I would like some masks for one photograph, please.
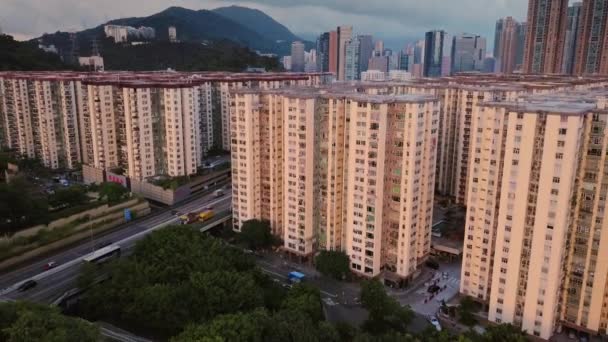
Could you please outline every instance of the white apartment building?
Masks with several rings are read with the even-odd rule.
[[[518,102],[487,103],[471,120],[471,151],[461,288],[460,292],[489,304],[489,321],[511,323],[534,335],[548,340],[561,325],[584,331],[606,334],[606,278],[608,267],[602,260],[608,260],[608,254],[598,248],[606,233],[602,231],[604,220],[603,202],[605,189],[601,172],[607,144],[603,128],[608,117],[605,108],[600,108],[593,97],[582,100],[589,93],[581,93],[575,97],[546,96],[523,99]],[[599,95],[604,98],[608,95],[604,89]]]
[[[387,96],[359,94],[342,88],[319,90],[308,88],[295,88],[285,90],[265,91],[243,90],[235,92],[232,119],[233,212],[235,229],[239,229],[244,221],[255,218],[269,220],[275,234],[282,234],[285,251],[307,258],[318,249],[344,250],[351,258],[351,270],[367,277],[378,276],[383,270],[401,280],[409,277],[430,251],[430,232],[432,212],[439,103],[435,97],[422,95]]]
[[[101,169],[124,169],[126,175],[138,179],[159,175],[179,176],[194,174],[211,148],[216,147],[230,149],[229,131],[231,91],[242,88],[270,89],[298,85],[316,85],[328,82],[327,74],[295,74],[173,73],[133,73],[129,72],[99,73],[51,72],[0,73],[0,121],[2,144],[18,151],[21,155],[39,159],[50,168],[75,168],[80,162]]]

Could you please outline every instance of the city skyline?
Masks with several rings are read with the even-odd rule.
[[[427,3],[420,5],[410,1],[395,4],[385,1],[369,4],[338,1],[330,3],[311,1],[297,4],[288,2],[264,1],[224,1],[220,0],[206,1],[191,0],[151,1],[144,4],[130,0],[120,2],[119,6],[114,2],[102,3],[98,1],[92,1],[82,4],[76,4],[71,0],[55,0],[48,2],[49,8],[27,1],[4,0],[3,11],[0,15],[0,26],[4,32],[14,35],[18,39],[29,39],[40,36],[45,32],[68,31],[76,31],[97,26],[113,19],[151,15],[172,6],[180,6],[193,9],[211,9],[224,6],[237,5],[261,10],[287,27],[301,38],[312,41],[322,32],[338,25],[356,23],[358,33],[365,33],[384,40],[386,46],[393,49],[402,48],[405,44],[420,39],[428,30],[441,29],[452,34],[471,33],[487,37],[493,37],[496,18],[504,16],[512,16],[518,20],[525,20],[527,2],[523,0],[505,2],[499,1],[493,4],[488,4],[481,0],[471,0],[465,3],[451,4]],[[475,15],[482,6],[485,12],[483,16]],[[488,52],[492,49],[493,41],[488,39]],[[440,11],[434,10],[441,5],[445,10]],[[294,11],[303,15],[293,16]]]

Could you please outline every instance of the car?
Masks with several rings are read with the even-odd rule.
[[[20,292],[23,292],[28,290],[36,286],[37,284],[38,283],[34,280],[30,279],[21,284],[18,288],[19,293]]]
[[[51,261],[47,263],[46,263],[44,267],[46,271],[47,270],[51,269],[57,266],[57,263],[55,261]]]
[[[429,315],[428,318],[429,322],[434,326],[437,331],[441,331],[442,329],[440,323],[436,317],[432,315]]]
[[[428,293],[434,293],[440,290],[440,287],[437,285],[432,285],[428,287],[427,290]]]
[[[447,272],[442,272],[442,278],[444,279],[448,279],[449,277],[449,273]]]
[[[213,206],[211,205],[207,205],[209,206],[204,207],[204,210],[212,210],[213,208]]]
[[[177,210],[171,210],[171,215],[175,216],[179,216],[179,214]]]

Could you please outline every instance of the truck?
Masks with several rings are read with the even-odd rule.
[[[201,212],[199,215],[199,219],[204,222],[214,217],[214,211],[210,210],[208,210]]]
[[[220,197],[224,195],[224,191],[221,189],[216,190],[214,192],[214,196],[217,197],[215,198]]]
[[[196,222],[199,218],[199,214],[197,213],[192,212],[185,215],[180,216],[180,221],[181,219],[182,224],[191,224]]]

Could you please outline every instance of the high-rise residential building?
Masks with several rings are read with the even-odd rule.
[[[481,71],[483,68],[483,61],[485,57],[486,47],[486,39],[478,35],[462,33],[464,34],[457,35],[453,37],[452,51],[451,52],[452,73],[475,71]]]
[[[344,76],[344,80],[348,81],[359,80],[360,78],[360,39],[354,37],[345,43],[345,57]]]
[[[606,163],[606,136],[604,130],[608,121],[606,106],[608,91],[604,89],[528,97],[515,102],[498,102],[485,104],[473,119],[470,179],[462,272],[461,292],[489,304],[488,320],[498,323],[511,323],[540,338],[549,339],[561,326],[595,334],[605,334],[608,321],[606,305],[608,264],[601,261],[608,258],[608,252],[600,248],[608,237],[603,208],[607,189],[602,169]]]
[[[429,253],[438,115],[438,100],[431,95],[405,95],[393,96],[360,94],[338,88],[325,90],[301,89],[289,91],[240,91],[235,93],[233,119],[240,124],[233,126],[233,216],[236,230],[246,220],[256,218],[269,220],[274,233],[282,237],[285,251],[304,257],[311,257],[316,250],[343,250],[349,255],[351,271],[366,277],[382,276],[397,283],[410,277]]]
[[[282,60],[282,64],[285,70],[291,70],[292,68],[292,56],[290,55],[288,56],[283,56]]]
[[[582,6],[582,2],[576,2],[568,7],[568,20],[566,34],[566,39],[564,47],[564,55],[562,67],[562,73],[567,74],[572,74],[574,70],[574,64],[576,57],[576,50],[577,42],[579,41],[578,36],[579,25]]]
[[[312,86],[328,82],[324,74],[291,74],[269,73],[265,74],[197,73],[130,73],[21,72],[17,73],[0,73],[0,126],[3,146],[13,149],[23,156],[38,159],[47,167],[55,169],[73,169],[81,163],[100,169],[124,168],[126,176],[139,180],[156,175],[182,176],[195,173],[210,149],[215,148],[230,149],[230,95],[235,89],[246,88],[269,89],[292,86]]]
[[[516,66],[514,70],[523,71],[524,53],[526,46],[527,22],[521,22],[518,28],[517,40],[518,40],[516,52],[515,63]]]
[[[567,25],[567,20],[568,0],[529,0],[527,20],[526,47],[524,53],[524,66],[523,70],[525,73],[540,74],[548,74],[561,73]]]
[[[442,72],[445,72],[445,68],[446,56],[444,55],[448,38],[446,32],[441,30],[442,31],[430,31],[426,33],[425,40],[424,65],[424,77],[438,77],[442,76]]]
[[[597,74],[608,75],[608,1],[604,0],[584,0],[582,6],[577,41],[574,71],[577,75],[586,74]]]
[[[373,45],[373,40],[371,35],[359,35],[358,37],[360,49],[359,54],[359,66],[360,72],[368,70],[368,66],[369,60],[372,56],[374,46]]]
[[[317,71],[322,72],[329,72],[329,61],[330,51],[329,38],[330,32],[325,32],[320,35],[317,40],[317,49],[316,47],[317,55],[316,59],[317,63]]]
[[[494,48],[498,71],[502,73],[509,74],[513,73],[518,63],[517,58],[518,49],[523,49],[520,39],[521,29],[521,24],[511,17],[500,19],[500,35],[497,31],[498,41]]]
[[[175,26],[169,26],[168,29],[168,37],[170,42],[177,42],[177,31]]]
[[[303,72],[305,67],[305,48],[303,43],[299,41],[294,41],[291,45],[291,71],[298,72]]]
[[[337,68],[337,80],[345,80],[345,72],[346,58],[345,54],[346,52],[345,48],[346,42],[351,40],[352,36],[352,26],[339,26],[337,29],[338,46],[338,50],[337,57],[338,55]]]

